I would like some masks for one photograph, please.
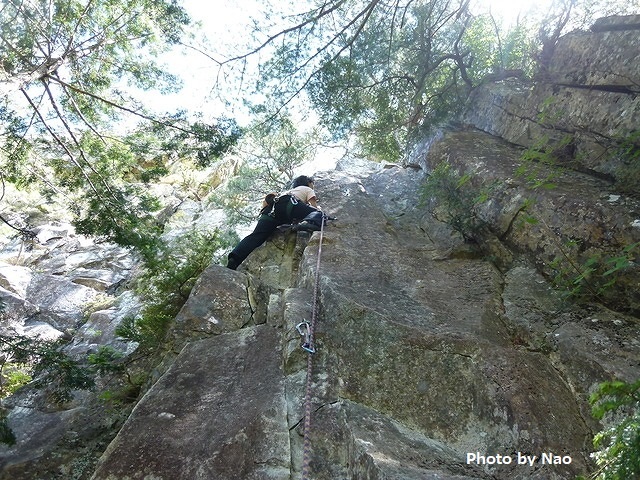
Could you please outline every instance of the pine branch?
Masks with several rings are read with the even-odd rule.
[[[159,120],[149,115],[144,114],[119,104],[115,102],[72,85],[54,76],[49,76],[48,78],[57,83],[73,91],[90,97],[117,109],[121,110],[157,124],[180,131],[189,135],[194,135],[193,131],[165,121]]]

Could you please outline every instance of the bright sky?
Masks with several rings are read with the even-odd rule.
[[[225,51],[236,54],[245,53],[241,46],[246,41],[251,29],[251,18],[265,18],[269,13],[260,11],[266,6],[262,0],[182,0],[182,4],[187,10],[193,21],[201,23],[205,33],[192,41],[194,45],[211,55]],[[204,111],[213,116],[224,114],[234,118],[242,125],[250,122],[241,105],[243,92],[234,92],[230,96],[232,104],[225,104],[211,95],[217,77],[224,86],[224,79],[219,79],[219,69],[215,62],[209,58],[192,50],[187,50],[185,55],[172,55],[169,60],[172,66],[171,70],[180,73],[185,85],[179,94],[163,98],[161,106],[168,111],[181,108],[193,111]],[[476,14],[492,13],[496,19],[502,18],[506,26],[515,22],[532,8],[543,9],[552,0],[472,0],[472,12]],[[286,0],[282,0],[281,8],[286,8]],[[204,35],[210,44],[204,43]],[[233,51],[235,44],[240,50]]]
[[[523,16],[531,11],[538,13],[542,12],[547,9],[552,0],[475,0],[472,4],[472,11],[478,14],[491,12],[496,17],[501,16],[506,25],[513,24],[517,21],[518,17],[522,18]]]
[[[249,23],[251,15],[256,13],[262,4],[260,0],[182,0],[181,4],[185,7],[193,23],[201,25],[202,31],[196,34],[196,38],[184,40],[186,44],[192,45],[195,49],[179,49],[179,53],[171,53],[163,57],[169,71],[180,76],[185,84],[182,90],[176,94],[162,96],[161,104],[155,101],[161,111],[173,111],[177,109],[185,109],[191,111],[205,111],[214,116],[225,114],[242,122],[241,112],[233,110],[234,107],[224,104],[213,96],[216,79],[224,85],[224,78],[219,77],[220,71],[215,61],[224,60],[217,52],[230,50],[232,45],[237,44],[250,29]],[[234,99],[242,101],[237,94]],[[197,48],[206,54],[198,53]]]
[[[208,53],[225,50],[231,51],[233,44],[243,43],[250,31],[250,17],[263,18],[267,16],[267,12],[260,11],[265,7],[261,0],[182,0],[182,3],[194,21],[202,24],[210,45],[201,45],[202,50]],[[219,72],[215,62],[205,56],[192,51],[187,51],[187,55],[171,56],[172,70],[180,72],[185,82],[185,89],[178,95],[165,98],[167,110],[178,108],[201,109],[206,100],[208,109],[228,112],[237,116],[242,114],[239,110],[231,111],[233,107],[208,98]],[[501,17],[506,25],[514,23],[532,9],[538,12],[545,10],[552,0],[473,0],[471,9],[474,13],[479,14],[491,12],[496,18]],[[240,93],[230,95],[232,99],[241,100]],[[203,39],[194,39],[196,44]]]

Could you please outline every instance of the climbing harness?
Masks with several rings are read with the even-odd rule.
[[[325,219],[323,214],[320,229],[320,234],[314,282],[312,313],[311,322],[303,321],[295,327],[304,338],[301,348],[308,353],[307,362],[306,386],[304,408],[304,434],[303,451],[302,474],[302,480],[309,480],[309,475],[311,448],[310,429],[311,431],[311,394],[312,372],[312,360],[316,351],[315,346],[314,332],[318,313],[319,281],[319,277]]]
[[[287,201],[286,211],[288,216],[290,216],[294,206],[298,204],[299,201],[297,197],[289,193],[284,193],[275,197],[272,204],[270,211],[266,214],[272,217],[276,216],[275,208],[276,210],[276,204],[280,201]]]

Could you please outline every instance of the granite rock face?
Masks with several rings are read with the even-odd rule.
[[[451,166],[459,177],[467,174],[476,192],[490,191],[488,198],[477,207],[477,216],[488,225],[490,232],[512,251],[526,254],[541,272],[552,278],[560,269],[567,277],[575,277],[588,265],[606,267],[600,274],[614,264],[614,259],[624,256],[626,250],[640,242],[640,202],[635,198],[618,194],[608,181],[570,170],[558,172],[545,165],[536,165],[539,177],[552,179],[550,188],[532,188],[527,176],[516,173],[520,164],[518,149],[495,137],[475,131],[458,131],[449,133],[442,140],[435,143],[423,160],[424,169],[431,171],[443,162]],[[602,301],[621,310],[636,313],[640,312],[640,298],[638,288],[640,280],[640,266],[633,261],[617,273],[616,288],[604,289],[600,295]],[[590,283],[596,284],[596,274]]]
[[[602,18],[590,32],[574,32],[561,38],[553,52],[545,76],[534,83],[524,83],[520,81],[506,81],[486,85],[475,92],[465,120],[468,124],[518,145],[543,149],[555,146],[564,152],[564,164],[621,180],[630,165],[614,152],[619,141],[637,133],[640,122],[640,66],[636,59],[640,44],[639,16]]]
[[[106,460],[100,464],[92,479],[145,479],[149,478],[200,479],[288,479],[290,457],[285,396],[285,379],[283,375],[278,331],[272,327],[265,325],[241,329],[238,333],[220,335],[189,343],[171,367],[137,405],[131,416],[105,453]]]
[[[496,197],[494,210],[484,212],[493,229],[507,233],[497,240],[512,256],[499,267],[447,225],[435,219],[429,205],[418,201],[427,172],[419,168],[358,163],[352,174],[344,163],[335,171],[317,175],[316,187],[324,209],[337,220],[328,223],[320,241],[320,233],[279,233],[252,254],[237,272],[212,264],[200,278],[170,331],[171,347],[151,384],[112,441],[103,434],[110,416],[100,413],[100,403],[78,393],[74,402],[59,411],[25,410],[18,402],[10,406],[9,424],[18,431],[19,444],[10,449],[2,447],[2,478],[92,478],[96,480],[226,478],[282,479],[299,477],[303,469],[305,411],[311,411],[309,470],[314,478],[396,479],[427,478],[570,479],[591,469],[590,439],[602,427],[591,417],[587,397],[600,382],[616,378],[633,381],[640,374],[637,318],[594,305],[586,309],[568,303],[551,287],[524,244],[508,232],[514,210],[506,198]],[[477,131],[445,134],[433,147],[425,166],[445,155],[455,166],[458,156],[479,171],[500,175],[498,164],[509,165],[520,151]],[[135,308],[134,299],[95,312],[72,349],[80,352],[93,338],[108,343],[110,322]],[[313,319],[316,302],[315,355],[301,349],[303,325]],[[96,467],[90,463],[81,469],[74,454],[85,450],[103,453]],[[550,226],[576,231],[571,221],[554,210]],[[628,229],[612,215],[612,238],[623,238]],[[10,287],[16,300],[24,289],[22,279]],[[501,181],[515,192],[517,181],[507,176]],[[532,463],[517,464],[518,454]],[[311,356],[311,376],[307,381],[308,361]],[[496,464],[498,456],[512,460]]]
[[[372,172],[349,175],[346,168],[317,176],[316,186],[325,210],[338,218],[323,233],[317,300],[318,312],[309,388],[306,377],[308,356],[296,327],[312,318],[320,233],[279,235],[257,250],[236,273],[213,265],[206,274],[207,284],[234,287],[241,278],[267,302],[267,322],[236,322],[236,329],[189,342],[140,402],[103,457],[93,478],[115,480],[151,478],[297,478],[302,471],[304,401],[307,388],[311,391],[310,470],[312,478],[403,479],[444,478],[569,479],[590,469],[589,441],[598,424],[590,417],[587,396],[599,382],[612,378],[633,379],[640,373],[637,319],[603,309],[583,309],[565,304],[525,256],[519,256],[504,273],[469,249],[457,234],[432,218],[428,209],[415,203],[425,174],[413,168],[372,166]],[[280,263],[289,243],[295,242],[291,255],[303,248],[296,275],[292,273],[290,260]],[[195,290],[184,311],[195,311],[212,302]],[[512,457],[512,464],[488,464],[467,455]],[[289,286],[273,281],[278,264],[286,271],[276,278],[292,277]],[[531,465],[517,465],[518,454],[536,457]],[[249,294],[237,299],[249,310]],[[608,345],[607,351],[594,351],[595,345]]]

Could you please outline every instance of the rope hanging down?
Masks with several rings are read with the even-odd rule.
[[[309,475],[311,448],[310,432],[311,426],[311,394],[312,372],[312,361],[315,348],[314,332],[317,319],[318,311],[319,281],[320,275],[319,276],[322,249],[323,237],[325,222],[325,215],[322,216],[314,282],[312,318],[310,323],[304,322],[297,327],[299,332],[305,336],[305,338],[302,348],[308,352],[307,362],[306,387],[304,407],[304,438],[303,449],[302,480],[309,480]],[[299,327],[304,324],[306,325],[306,332],[302,332]]]

